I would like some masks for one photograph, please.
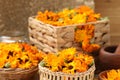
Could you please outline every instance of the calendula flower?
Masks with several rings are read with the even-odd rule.
[[[100,20],[100,14],[90,14],[89,16],[88,14],[87,21],[88,22],[94,22],[98,20],[99,18]]]
[[[19,64],[19,60],[15,59],[17,60],[10,61],[10,66],[11,68],[15,68],[19,67],[20,63]]]
[[[55,72],[61,72],[73,74],[77,72],[84,72],[88,70],[92,65],[91,63],[95,62],[94,61],[93,57],[88,56],[85,54],[81,52],[82,53],[78,53],[76,50],[76,48],[70,48],[62,50],[55,54],[56,53],[48,53],[40,63],[40,64],[42,67],[46,67],[51,70]]]
[[[82,42],[82,49],[87,52],[89,52],[89,53],[99,49],[101,47],[97,44],[92,44],[91,45],[90,40],[91,39],[87,38],[83,40],[85,41]]]
[[[104,74],[102,75],[100,76],[105,80],[119,80],[120,78],[120,70],[118,69],[114,70],[116,69],[112,69],[112,70],[107,71],[105,76]]]
[[[38,66],[36,65],[43,59],[42,57],[43,53],[39,52],[37,48],[34,46],[32,46],[26,43],[16,43],[18,42],[14,43],[5,43],[1,42],[0,45],[0,59],[1,63],[0,64],[0,68],[24,68],[22,69],[30,68],[34,66]]]
[[[64,60],[71,61],[74,57],[74,56],[76,53],[76,49],[74,48],[68,48],[70,49],[65,49],[59,52],[58,55],[64,59]],[[64,53],[64,54],[63,55],[63,53]]]
[[[84,30],[77,29],[75,32],[75,41],[78,42],[82,42],[87,36],[88,38],[87,33],[87,32],[88,31]]]
[[[50,11],[46,10],[45,12],[38,11],[38,12],[35,18],[38,20],[39,20],[47,24],[50,24],[57,27],[57,26],[61,27],[59,26],[65,26],[75,24],[79,24],[88,22],[92,22],[97,20],[100,19],[100,15],[94,12],[90,7],[86,6],[79,6],[81,7],[71,9],[65,8],[61,11],[55,12]]]
[[[72,19],[72,22],[75,24],[87,23],[86,22],[87,19],[86,14],[77,14],[79,15],[75,15]]]
[[[1,58],[0,61],[0,68],[4,67],[6,61]]]
[[[101,47],[97,44],[91,43],[91,41],[94,36],[94,32],[95,26],[90,24],[90,25],[77,26],[76,30],[75,31],[75,37],[74,37],[76,42],[79,43],[81,43],[81,46],[83,50],[90,53],[94,51],[99,49]]]
[[[69,73],[74,74],[76,72],[76,68],[75,67],[77,63],[76,63],[73,61],[69,63],[66,63],[66,67],[65,68],[64,67],[62,71],[66,73]]]
[[[85,5],[81,5],[83,6],[80,6],[76,8],[75,7],[76,12],[81,13],[81,14],[86,13],[88,15],[94,13],[94,10],[89,7]]]

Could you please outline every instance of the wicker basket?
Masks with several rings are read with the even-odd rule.
[[[95,32],[93,40],[94,42],[103,46],[104,45],[110,44],[109,43],[110,33],[110,29],[109,20],[107,20],[107,19],[95,22],[91,22],[83,24],[71,25],[59,27],[51,26],[53,25],[46,24],[38,20],[37,20],[33,17],[29,17],[29,22],[28,20],[29,26],[29,35],[30,41],[34,44],[41,50],[45,52],[55,52],[55,53],[59,51],[60,50],[65,49],[63,48],[76,47],[76,49],[79,45],[80,44],[76,44],[74,40],[74,34],[76,26],[81,26],[85,25],[92,24],[95,26]]]
[[[9,69],[9,68],[7,69],[3,68],[5,69],[1,68],[0,71],[0,80],[30,80],[30,78],[34,76],[38,71],[38,67],[32,67],[34,68],[26,69],[18,69],[20,68],[13,69]]]
[[[80,73],[72,74],[68,74],[60,72],[53,72],[48,69],[44,67],[41,67],[39,64],[39,72],[40,80],[93,80],[94,78],[95,65],[91,66],[88,70],[88,71]]]

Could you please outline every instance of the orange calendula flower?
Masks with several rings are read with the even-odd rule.
[[[100,15],[95,13],[90,7],[86,6],[79,6],[81,7],[70,9],[66,8],[61,11],[57,12],[54,12],[46,10],[47,11],[43,12],[39,11],[36,16],[35,18],[38,20],[39,20],[47,24],[50,24],[57,27],[57,26],[61,27],[59,26],[65,26],[69,25],[78,24],[89,22],[92,22],[97,20],[100,19]]]
[[[88,14],[87,21],[88,22],[94,22],[98,20],[98,18],[99,20],[101,16],[99,15],[101,14],[90,14],[89,16]]]
[[[77,26],[77,27],[75,31],[75,37],[74,37],[76,42],[79,43],[81,43],[82,49],[85,51],[90,53],[94,51],[99,49],[101,47],[97,44],[95,44],[91,43],[91,41],[94,36],[94,32],[95,26],[90,24],[90,25]]]
[[[93,9],[90,8],[90,7],[83,5],[81,6],[80,6],[77,8],[75,8],[76,12],[80,13],[83,14],[81,13],[86,13],[87,15],[93,13],[94,13]]]
[[[37,66],[37,65],[43,58],[43,53],[39,52],[37,48],[34,46],[30,45],[26,43],[16,43],[18,42],[14,43],[5,43],[1,42],[0,45],[0,59],[1,63],[0,64],[0,68],[20,68],[24,69],[28,68],[26,69],[33,67],[33,66]]]
[[[97,44],[91,44],[89,39],[87,37],[82,43],[82,48],[84,51],[89,52],[89,53],[99,49],[101,47]]]
[[[75,54],[76,54],[76,49],[74,48],[68,48],[70,49],[65,49],[59,52],[58,55],[61,57],[65,60],[69,61],[73,59]],[[64,53],[66,54],[63,54]]]
[[[113,70],[110,70],[105,73],[107,75],[102,75],[101,77],[106,80],[119,80],[120,78],[120,69],[114,70],[116,69],[111,69]]]
[[[46,67],[51,70],[55,72],[61,72],[73,74],[77,72],[83,72],[87,71],[92,65],[90,64],[94,62],[94,61],[93,57],[89,56],[88,55],[81,52],[82,53],[78,53],[76,50],[76,48],[70,48],[62,50],[55,54],[48,53],[46,57],[44,57],[44,58],[40,63],[41,66]]]
[[[87,31],[85,30],[79,30],[79,29],[75,31],[75,41],[78,42],[82,42],[87,36],[88,38],[87,34]]]

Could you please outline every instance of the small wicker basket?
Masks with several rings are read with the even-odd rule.
[[[93,80],[94,78],[95,65],[91,66],[88,70],[88,71],[80,73],[72,74],[68,74],[60,72],[53,72],[48,69],[44,67],[41,67],[39,64],[39,72],[40,80]]]
[[[30,80],[30,78],[34,76],[38,71],[38,67],[32,67],[34,68],[26,69],[22,69],[18,68],[14,69],[8,68],[9,69],[3,68],[5,69],[1,68],[0,71],[0,80]]]

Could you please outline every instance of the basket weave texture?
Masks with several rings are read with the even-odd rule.
[[[57,27],[47,24],[44,23],[35,19],[34,17],[29,17],[29,22],[28,20],[29,26],[28,25],[29,31],[29,35],[30,41],[34,44],[41,50],[45,52],[58,52],[58,51],[63,49],[65,48],[74,47],[79,48],[79,44],[77,43],[75,43],[74,36],[74,34],[76,26],[81,26],[91,24],[95,26],[94,37],[93,39],[94,43],[99,44],[102,46],[110,44],[109,42],[110,38],[110,29],[109,20],[104,20],[93,22],[91,22],[83,24],[69,25],[67,26]]]
[[[95,65],[91,66],[88,70],[88,71],[80,73],[70,74],[63,73],[61,72],[53,72],[48,69],[44,67],[41,67],[39,64],[39,72],[40,80],[93,80],[94,78]]]
[[[1,68],[0,71],[0,80],[28,80],[35,75],[38,71],[38,67],[32,67],[34,68],[26,69],[22,69],[18,68],[14,69],[9,68],[7,69],[3,68],[5,69]]]

